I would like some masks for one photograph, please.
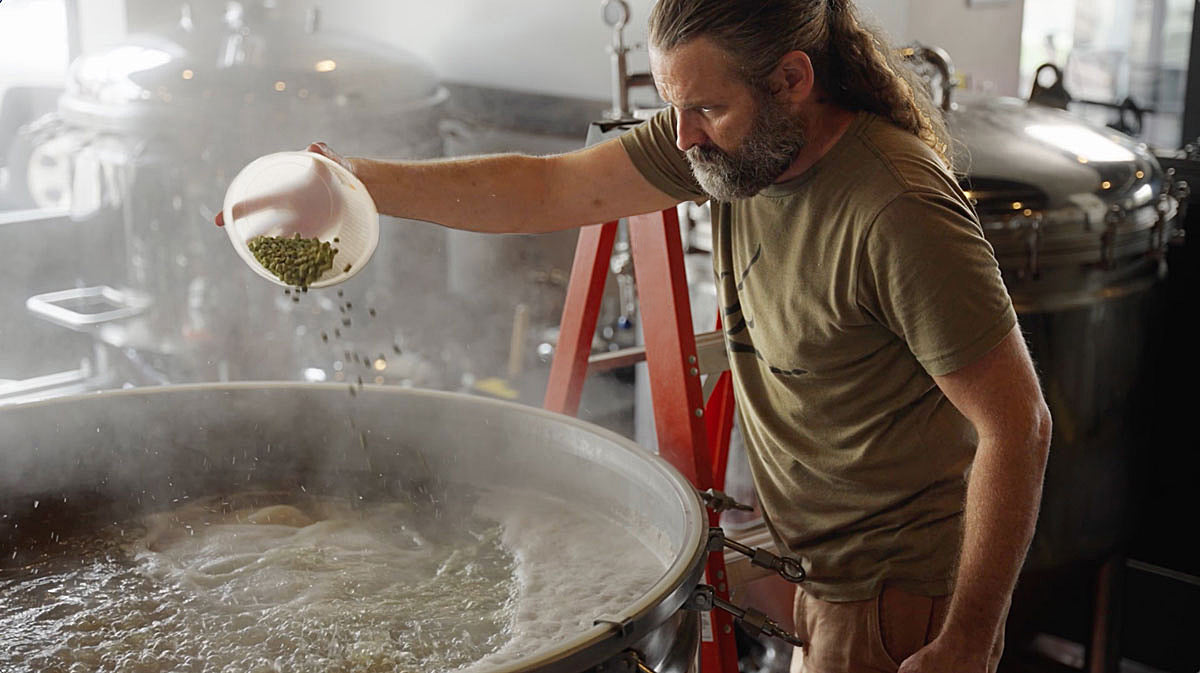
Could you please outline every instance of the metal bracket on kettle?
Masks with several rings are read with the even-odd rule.
[[[1010,226],[1023,230],[1025,234],[1026,260],[1026,266],[1021,277],[1028,277],[1036,280],[1040,275],[1040,254],[1042,243],[1042,215],[1038,213],[1033,213],[1026,211],[1031,213],[1018,215],[1021,220],[1010,223]]]
[[[634,649],[627,649],[609,660],[592,669],[590,673],[656,673],[653,669],[646,665],[641,654]]]
[[[753,511],[753,507],[739,503],[732,497],[719,490],[711,488],[707,490],[699,493],[707,508],[716,513],[721,513],[728,510]]]
[[[762,548],[753,548],[730,539],[726,538],[722,529],[718,527],[709,527],[708,552],[722,551],[726,546],[750,558],[751,565],[775,571],[784,579],[793,583],[799,583],[805,580],[807,574],[800,561],[793,557],[782,557]]]
[[[1126,210],[1119,204],[1111,204],[1104,220],[1105,228],[1101,236],[1101,253],[1099,263],[1101,269],[1110,269],[1115,268],[1116,260],[1116,249],[1118,229],[1123,222],[1127,220]]]
[[[1185,238],[1186,232],[1187,211],[1190,201],[1190,186],[1188,182],[1184,180],[1180,180],[1174,183],[1173,194],[1178,203],[1176,217],[1179,224],[1175,229],[1174,236],[1172,240],[1173,243],[1182,243]]]
[[[1174,213],[1166,212],[1160,206],[1160,223],[1165,229],[1161,232],[1166,238],[1166,243],[1173,244],[1180,244],[1184,242],[1186,233],[1184,225],[1187,219],[1187,210],[1190,199],[1190,184],[1185,180],[1176,178],[1176,170],[1169,167],[1166,171],[1166,179],[1163,186],[1163,195],[1175,201]],[[1165,230],[1166,221],[1173,218],[1176,225],[1169,233]],[[1193,148],[1192,153],[1197,152]]]
[[[774,621],[761,612],[753,608],[741,608],[726,601],[717,596],[713,587],[709,585],[699,584],[693,592],[684,608],[699,611],[710,611],[716,608],[724,611],[732,616],[738,621],[761,634],[780,639],[796,647],[802,647],[805,643],[793,634],[782,628]]]

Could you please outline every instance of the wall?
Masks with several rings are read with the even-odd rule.
[[[540,93],[606,100],[610,97],[609,60],[605,49],[611,39],[611,30],[601,21],[600,0],[446,0],[434,3],[412,0],[385,2],[378,0],[340,0],[335,9],[330,4],[322,16],[325,29],[354,32],[411,50],[431,62],[445,79],[464,83]],[[907,1],[863,0],[859,3],[887,30],[896,31],[906,23]],[[627,0],[632,10],[631,24],[626,30],[626,43],[645,44],[645,25],[653,0]],[[631,57],[631,68],[641,70],[648,68],[643,48]]]
[[[1002,0],[968,6],[968,0],[908,0],[908,23],[903,31],[904,41],[917,41],[947,50],[958,72],[966,77],[967,88],[1002,95],[1023,95],[1028,92],[1018,92],[1018,78],[1023,5],[1022,0]]]
[[[0,4],[0,102],[9,86],[54,86],[61,82],[67,67],[66,12],[62,3],[44,0],[19,4],[11,2]],[[10,121],[4,118],[0,123],[0,133],[11,130],[3,123]],[[7,147],[9,138],[0,138],[0,147]],[[4,164],[4,157],[0,155],[0,165]]]
[[[600,0],[447,0],[431,3],[418,0],[383,2],[376,0],[343,0],[323,11],[323,29],[354,32],[410,50],[432,63],[444,79],[463,83],[557,95],[604,99],[609,98],[609,61],[605,48],[611,40],[611,30],[601,22]],[[628,0],[634,15],[626,32],[626,42],[645,42],[645,23],[651,0]],[[645,68],[645,58],[634,60],[633,67]]]
[[[304,9],[313,4],[322,8],[322,30],[352,33],[411,51],[434,65],[444,80],[537,93],[605,100],[610,97],[609,62],[606,50],[612,32],[601,21],[600,0],[441,0],[434,2],[423,0],[284,0]],[[857,0],[870,21],[884,30],[896,45],[918,40],[948,49],[958,69],[968,75],[974,88],[989,88],[1003,94],[1016,93],[1023,0],[1001,0],[970,8],[965,0]],[[179,12],[175,3],[158,0],[125,0],[131,29],[141,29],[160,20],[173,20]],[[646,20],[654,0],[627,0],[633,14],[625,41],[644,45]],[[647,69],[644,47],[631,55],[631,69]],[[102,5],[121,0],[97,0]]]
[[[77,19],[79,31],[81,54],[101,49],[109,44],[120,40],[125,33],[126,23],[126,3],[121,0],[77,0],[76,5],[78,13]]]

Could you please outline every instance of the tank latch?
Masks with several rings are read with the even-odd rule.
[[[778,638],[794,646],[799,647],[803,646],[804,642],[791,633],[781,627],[774,621],[761,612],[753,608],[741,608],[726,601],[717,596],[713,587],[709,585],[701,584],[694,590],[684,608],[699,611],[710,611],[716,608],[726,612],[753,631],[772,637]]]
[[[730,510],[749,511],[753,511],[753,507],[739,503],[734,498],[719,490],[711,488],[707,490],[699,493],[707,508],[718,514]]]
[[[710,527],[707,551],[712,552],[718,552],[727,547],[749,557],[752,565],[774,571],[787,581],[798,584],[806,579],[806,573],[800,560],[793,557],[782,557],[762,548],[753,548],[733,540],[728,539],[720,527]]]

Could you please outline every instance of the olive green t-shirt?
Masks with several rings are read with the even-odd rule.
[[[735,391],[752,473],[768,526],[783,549],[802,558],[809,573],[805,591],[826,601],[872,599],[885,583],[927,596],[950,593],[960,550],[966,478],[978,442],[973,428],[930,378],[950,373],[986,354],[1010,332],[1017,320],[991,248],[965,195],[926,144],[881,117],[860,112],[838,142],[802,176],[771,186],[750,199],[711,203],[715,273]],[[668,109],[620,138],[637,169],[658,189],[681,200],[707,199],[694,179],[684,154],[675,147],[674,110]]]

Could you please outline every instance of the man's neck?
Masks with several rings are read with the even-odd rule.
[[[806,112],[800,112],[805,118],[807,133],[807,142],[796,156],[787,170],[777,179],[776,183],[786,182],[806,172],[838,142],[854,120],[855,112],[829,104],[818,104]]]

